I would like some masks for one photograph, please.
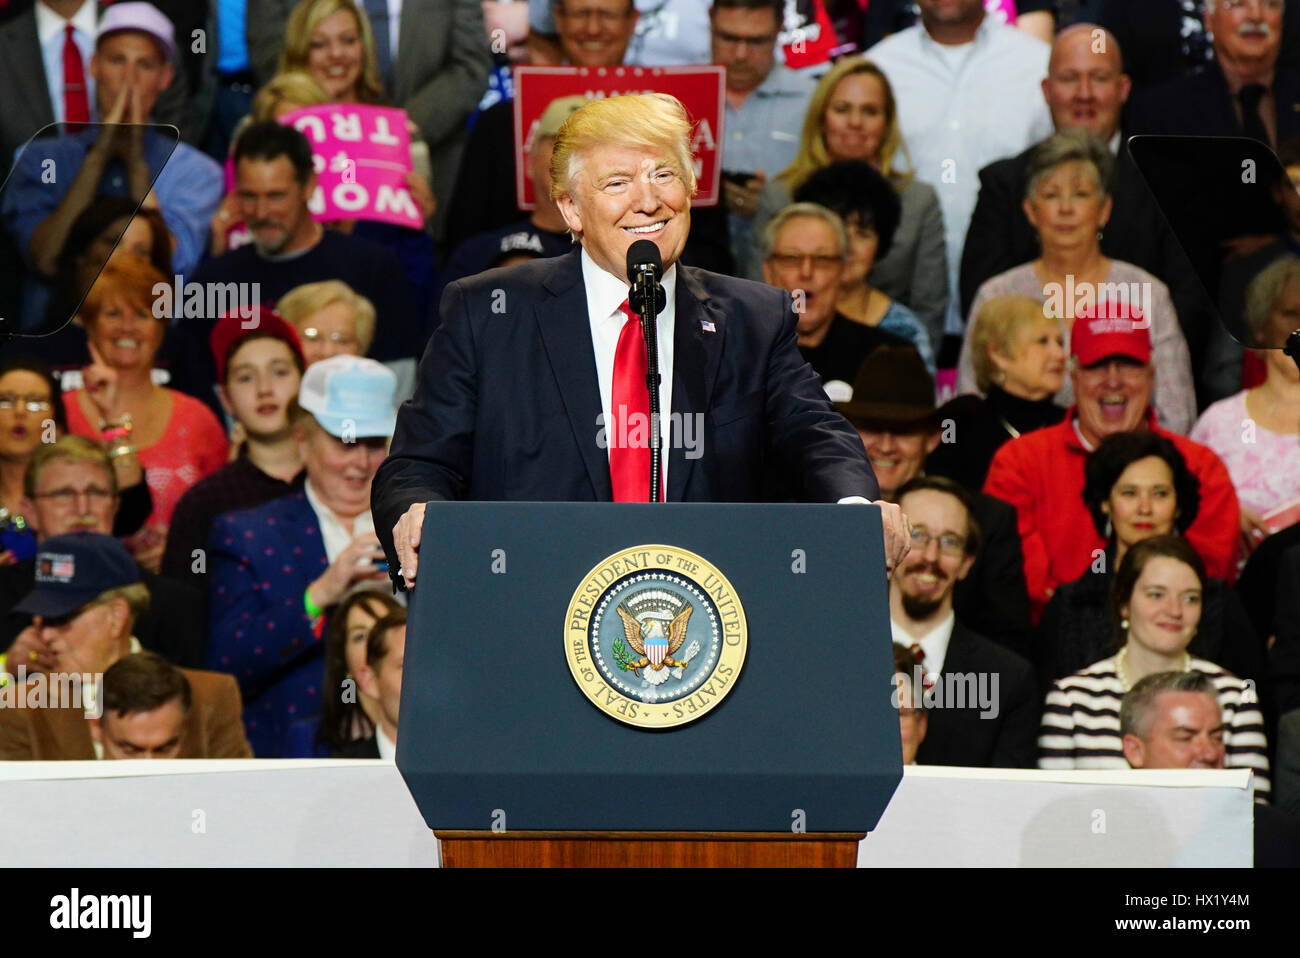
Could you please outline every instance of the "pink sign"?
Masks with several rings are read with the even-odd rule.
[[[515,95],[514,103],[517,203],[522,210],[535,207],[531,182],[526,175],[525,153],[545,108],[556,98],[578,94],[590,99],[636,93],[667,93],[681,101],[693,125],[691,146],[698,185],[697,195],[690,201],[693,207],[715,206],[718,202],[720,178],[725,69],[717,66],[665,67],[530,67],[516,67],[514,75]]]
[[[278,120],[303,132],[311,144],[318,185],[307,206],[317,221],[349,219],[374,220],[422,230],[424,222],[404,180],[411,169],[407,112],[393,108],[338,103],[301,108],[282,115]]]

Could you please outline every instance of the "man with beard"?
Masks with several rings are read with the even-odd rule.
[[[917,477],[900,488],[897,502],[912,524],[912,549],[895,570],[890,587],[890,612],[893,641],[919,654],[924,672],[924,706],[929,717],[927,733],[916,754],[919,764],[986,767],[1034,767],[1037,755],[1036,740],[1039,706],[1031,665],[1020,656],[970,630],[954,617],[953,586],[967,575],[979,549],[980,531],[972,516],[968,493],[954,482],[938,477]]]
[[[337,278],[373,303],[379,319],[368,355],[384,363],[420,355],[427,335],[423,316],[418,315],[402,266],[385,247],[340,231],[326,229],[312,218],[307,205],[316,187],[310,143],[301,132],[273,121],[248,125],[237,141],[233,157],[240,214],[253,234],[253,242],[205,263],[191,279],[205,289],[258,289],[262,306],[271,306],[288,291],[307,283]],[[216,367],[208,342],[219,316],[179,319],[169,337],[173,386],[202,400],[221,413],[213,387],[217,380]]]

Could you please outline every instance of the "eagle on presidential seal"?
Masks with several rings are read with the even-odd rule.
[[[620,667],[637,675],[651,685],[663,684],[671,675],[679,679],[699,650],[698,643],[692,643],[680,660],[673,657],[685,640],[688,624],[695,607],[683,597],[664,589],[650,588],[634,593],[616,607],[622,622],[627,643],[640,658],[634,658],[619,647],[623,644],[616,639],[614,653]]]

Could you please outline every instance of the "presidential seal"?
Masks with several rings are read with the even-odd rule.
[[[582,693],[605,714],[624,723],[647,729],[671,728],[700,718],[725,698],[737,680],[746,655],[747,627],[743,608],[729,581],[718,569],[697,554],[669,545],[640,545],[612,554],[595,567],[579,584],[568,607],[565,648],[569,668]]]

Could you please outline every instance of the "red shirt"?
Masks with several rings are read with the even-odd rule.
[[[1075,410],[1072,406],[1061,423],[1030,432],[1001,446],[992,462],[982,491],[1016,507],[1032,615],[1036,623],[1056,586],[1079,579],[1106,547],[1083,500],[1084,464],[1088,453],[1074,427]],[[1230,582],[1235,579],[1239,528],[1239,503],[1226,467],[1210,448],[1157,427],[1154,413],[1148,409],[1148,428],[1171,441],[1183,456],[1189,469],[1201,481],[1199,514],[1185,534],[1205,563],[1207,575]]]

